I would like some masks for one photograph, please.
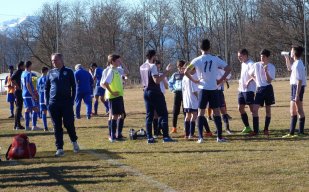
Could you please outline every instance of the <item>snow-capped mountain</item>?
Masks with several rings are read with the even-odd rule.
[[[34,20],[38,17],[34,16],[26,16],[24,17],[19,18],[8,20],[9,21],[0,22],[0,32],[4,32],[8,31],[13,30],[19,25],[23,23],[29,21]]]

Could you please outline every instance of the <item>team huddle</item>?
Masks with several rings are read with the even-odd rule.
[[[64,66],[63,57],[60,53],[54,53],[51,58],[54,68],[49,71],[46,67],[42,67],[42,75],[38,80],[31,71],[32,64],[29,60],[24,67],[24,63],[20,61],[17,72],[12,73],[14,68],[10,67],[10,74],[6,80],[6,84],[8,88],[8,95],[7,100],[10,104],[11,114],[10,118],[15,118],[15,124],[14,129],[36,130],[43,130],[37,126],[37,117],[42,118],[45,131],[49,131],[47,124],[46,116],[48,110],[52,120],[56,141],[56,156],[64,156],[62,122],[66,128],[72,143],[74,152],[79,152],[74,123],[74,119],[80,119],[81,103],[83,99],[86,105],[86,114],[87,120],[98,113],[99,97],[104,106],[108,115],[109,141],[113,142],[124,139],[122,132],[126,116],[123,97],[124,93],[123,82],[127,75],[127,70],[122,65],[121,56],[114,54],[108,55],[108,65],[104,70],[92,62],[89,71],[85,70],[81,64],[75,65],[75,72]],[[173,116],[171,133],[177,133],[177,122],[182,102],[184,116],[184,138],[189,139],[197,139],[197,143],[203,143],[203,136],[212,136],[208,123],[209,118],[213,120],[216,128],[217,142],[227,142],[222,135],[223,129],[222,119],[225,131],[229,134],[234,134],[229,125],[229,117],[227,113],[224,95],[224,86],[231,76],[231,67],[221,58],[210,53],[210,40],[204,39],[200,43],[201,55],[187,63],[181,59],[177,63],[178,70],[168,80],[167,77],[173,69],[173,65],[169,64],[165,70],[161,70],[161,62],[157,60],[156,50],[149,50],[146,55],[147,59],[145,63],[140,66],[141,81],[143,86],[146,115],[145,123],[147,139],[147,143],[155,143],[160,134],[163,138],[163,142],[175,142],[169,135],[168,114],[164,93],[168,87],[174,94]],[[249,57],[247,49],[240,49],[238,53],[238,58],[241,63],[241,70],[239,82],[238,107],[244,127],[241,133],[256,136],[260,134],[259,117],[259,108],[265,105],[266,113],[263,134],[269,136],[269,127],[271,120],[271,107],[275,102],[274,91],[271,83],[275,78],[275,66],[270,63],[270,51],[264,48],[260,53],[260,62],[253,62]],[[303,99],[306,83],[306,69],[301,59],[303,51],[303,47],[293,45],[290,55],[285,55],[287,69],[291,72],[290,80],[291,90],[291,98],[290,105],[291,117],[290,132],[282,138],[292,138],[304,135],[305,115],[303,109]],[[25,108],[25,128],[20,123],[22,105],[23,103]],[[252,129],[245,108],[248,104],[252,117]],[[295,129],[299,118],[299,133],[295,135]],[[94,112],[92,112],[92,97],[95,97]],[[207,108],[212,110],[208,110],[208,121],[205,114]],[[198,130],[197,138],[195,134],[195,126]],[[14,101],[16,105],[16,110],[14,115]],[[32,117],[32,129],[29,125]],[[73,108],[75,102],[75,113]]]

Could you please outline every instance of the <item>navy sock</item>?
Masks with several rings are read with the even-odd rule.
[[[229,121],[228,116],[229,115],[226,114],[222,115],[222,118],[225,125],[225,130],[230,130],[229,127]]]
[[[300,134],[304,134],[305,119],[305,117],[301,117],[303,118],[299,118],[299,132]]]
[[[105,100],[104,105],[106,109],[106,113],[110,112],[109,111],[109,104],[107,100],[106,102]]]
[[[11,114],[13,117],[14,113],[14,102],[10,102],[10,108]]]
[[[111,132],[111,138],[114,139],[116,138],[116,134],[117,124],[117,120],[113,120],[115,119],[111,120],[111,129],[112,127]]]
[[[206,120],[205,116],[201,116],[204,120],[203,119],[204,125],[202,126],[204,126],[207,133],[208,133],[212,132],[210,131],[210,127],[209,127],[207,119]]]
[[[29,112],[25,112],[25,123],[26,127],[29,127],[30,115],[30,113]]]
[[[297,122],[297,115],[293,115],[295,116],[291,116],[290,127],[290,134],[293,135],[294,135]]]
[[[271,117],[266,116],[265,119],[265,123],[264,130],[268,130],[269,129],[269,125],[271,120]]]
[[[253,117],[253,128],[254,132],[258,134],[259,132],[259,117]]]
[[[153,125],[154,135],[158,135],[159,130],[158,129],[158,122],[159,124],[158,119],[153,119]]]
[[[203,116],[198,116],[197,118],[198,126],[198,130],[199,138],[203,138],[203,127],[205,123],[204,121],[205,117]],[[207,124],[208,126],[208,123]]]
[[[111,131],[112,133],[111,129],[112,130],[111,124],[111,120],[108,120],[108,126],[109,132],[109,136],[111,136]]]
[[[220,140],[222,137],[222,123],[221,116],[214,116],[214,120],[217,130],[217,136]]]
[[[247,127],[251,126],[249,124],[249,122],[247,113],[243,113],[245,114],[241,114],[241,118],[243,122],[243,124]]]
[[[98,103],[99,105],[98,101],[95,101],[94,106],[94,113],[97,114],[98,110]]]
[[[44,112],[42,115],[43,124],[45,129],[47,129],[48,128],[47,123],[47,116]]]
[[[189,136],[190,132],[190,121],[185,121],[184,125],[185,127],[185,136]]]
[[[124,119],[121,118],[117,120],[119,122],[117,123],[118,129],[118,135],[117,133],[118,136],[122,135],[122,132],[124,124]]]
[[[37,125],[37,112],[33,112],[32,115],[32,125],[35,126]]]
[[[190,121],[190,135],[193,136],[195,132],[195,121]]]

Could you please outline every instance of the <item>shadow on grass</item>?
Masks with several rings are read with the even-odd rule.
[[[34,132],[30,131],[26,131],[22,130],[20,131],[15,131],[14,133],[6,134],[2,134],[1,133],[0,138],[3,137],[13,137],[19,134],[23,134],[22,133],[27,135],[28,137],[35,136],[39,136],[54,135],[54,133],[52,132],[36,131]]]

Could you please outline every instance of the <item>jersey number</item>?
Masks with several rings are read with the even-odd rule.
[[[212,60],[210,61],[206,61],[205,63],[204,72],[207,72],[207,67],[209,63],[209,66],[208,71],[211,72]]]

